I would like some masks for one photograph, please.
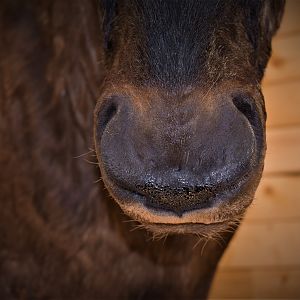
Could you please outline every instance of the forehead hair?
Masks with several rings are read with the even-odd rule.
[[[270,43],[272,30],[263,30],[263,26],[268,27],[265,15],[268,1],[226,0],[212,0],[208,1],[196,0],[166,0],[162,1],[156,0],[127,0],[118,2],[113,1],[109,7],[110,16],[114,7],[123,12],[114,19],[112,32],[117,36],[116,48],[120,69],[125,73],[127,78],[131,76],[148,84],[150,82],[168,87],[174,88],[178,86],[194,84],[200,81],[204,82],[213,81],[218,77],[230,79],[234,78],[241,80],[252,78],[261,79],[270,51]],[[269,9],[269,14],[274,14],[275,9]]]

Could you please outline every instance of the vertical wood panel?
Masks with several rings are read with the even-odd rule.
[[[298,80],[293,82],[289,82],[283,83],[276,85],[268,85],[263,88],[263,92],[265,99],[267,114],[267,127],[289,126],[300,125],[300,84]]]

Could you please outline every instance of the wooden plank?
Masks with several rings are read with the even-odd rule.
[[[286,3],[285,10],[282,22],[279,30],[277,34],[278,37],[282,37],[293,34],[296,34],[300,32],[300,24],[299,20],[300,8],[300,1],[298,0],[287,0]]]
[[[299,125],[294,127],[280,128],[274,128],[267,130],[267,144],[268,146],[265,163],[265,174],[268,174],[284,172],[300,172],[300,129]]]
[[[267,127],[281,126],[296,125],[300,125],[300,95],[299,90],[300,84],[300,80],[293,82],[287,82],[282,84],[272,85],[267,86],[263,88],[263,92],[265,97],[266,108],[268,117],[267,118]]]
[[[273,53],[266,70],[265,78],[263,82],[265,86],[272,84],[280,83],[284,81],[286,82],[291,80],[300,79],[300,34],[298,34],[282,38],[278,38],[273,40]]]
[[[300,299],[300,268],[279,268],[264,269],[255,268],[237,269],[233,269],[229,270],[220,268],[214,280],[209,299],[268,299],[272,298],[281,299]]]
[[[264,222],[266,223],[270,221],[283,221],[300,220],[300,175],[298,176],[290,176],[268,177],[263,178],[256,193],[255,198],[245,217],[245,222]]]
[[[300,221],[284,222],[270,222],[268,223],[249,223],[245,222],[241,225],[221,261],[220,265],[224,267],[241,267],[284,266],[298,266],[300,269]]]

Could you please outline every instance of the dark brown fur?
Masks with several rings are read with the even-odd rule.
[[[197,235],[184,235],[156,236],[140,227],[139,223],[126,216],[110,196],[101,180],[94,149],[93,132],[93,112],[103,87],[113,83],[114,75],[141,86],[146,84],[143,67],[119,69],[117,64],[112,65],[114,58],[111,48],[110,33],[121,29],[113,27],[110,18],[116,18],[110,5],[111,13],[107,14],[108,8],[93,1],[34,1],[3,0],[0,5],[0,201],[0,299],[154,299],[193,299],[206,297],[218,261],[240,220],[235,218],[212,234],[206,234],[204,230]],[[168,75],[153,68],[154,84],[168,86],[169,82],[157,75]],[[208,58],[207,65],[212,81],[217,71],[215,64]],[[269,54],[268,50],[255,78],[259,82]],[[214,58],[218,56],[217,44],[213,44],[211,54]],[[225,60],[221,71],[228,75]],[[127,57],[135,50],[128,45]],[[128,66],[129,60],[119,58]],[[175,82],[178,86],[184,82]]]

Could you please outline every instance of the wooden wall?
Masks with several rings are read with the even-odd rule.
[[[263,88],[268,115],[267,128],[267,139],[268,147],[264,175],[254,202],[241,226],[222,260],[211,291],[210,299],[264,299],[268,298],[291,299],[300,299],[300,1],[294,0],[288,0],[282,25],[273,42],[273,54],[268,66],[263,84]]]

